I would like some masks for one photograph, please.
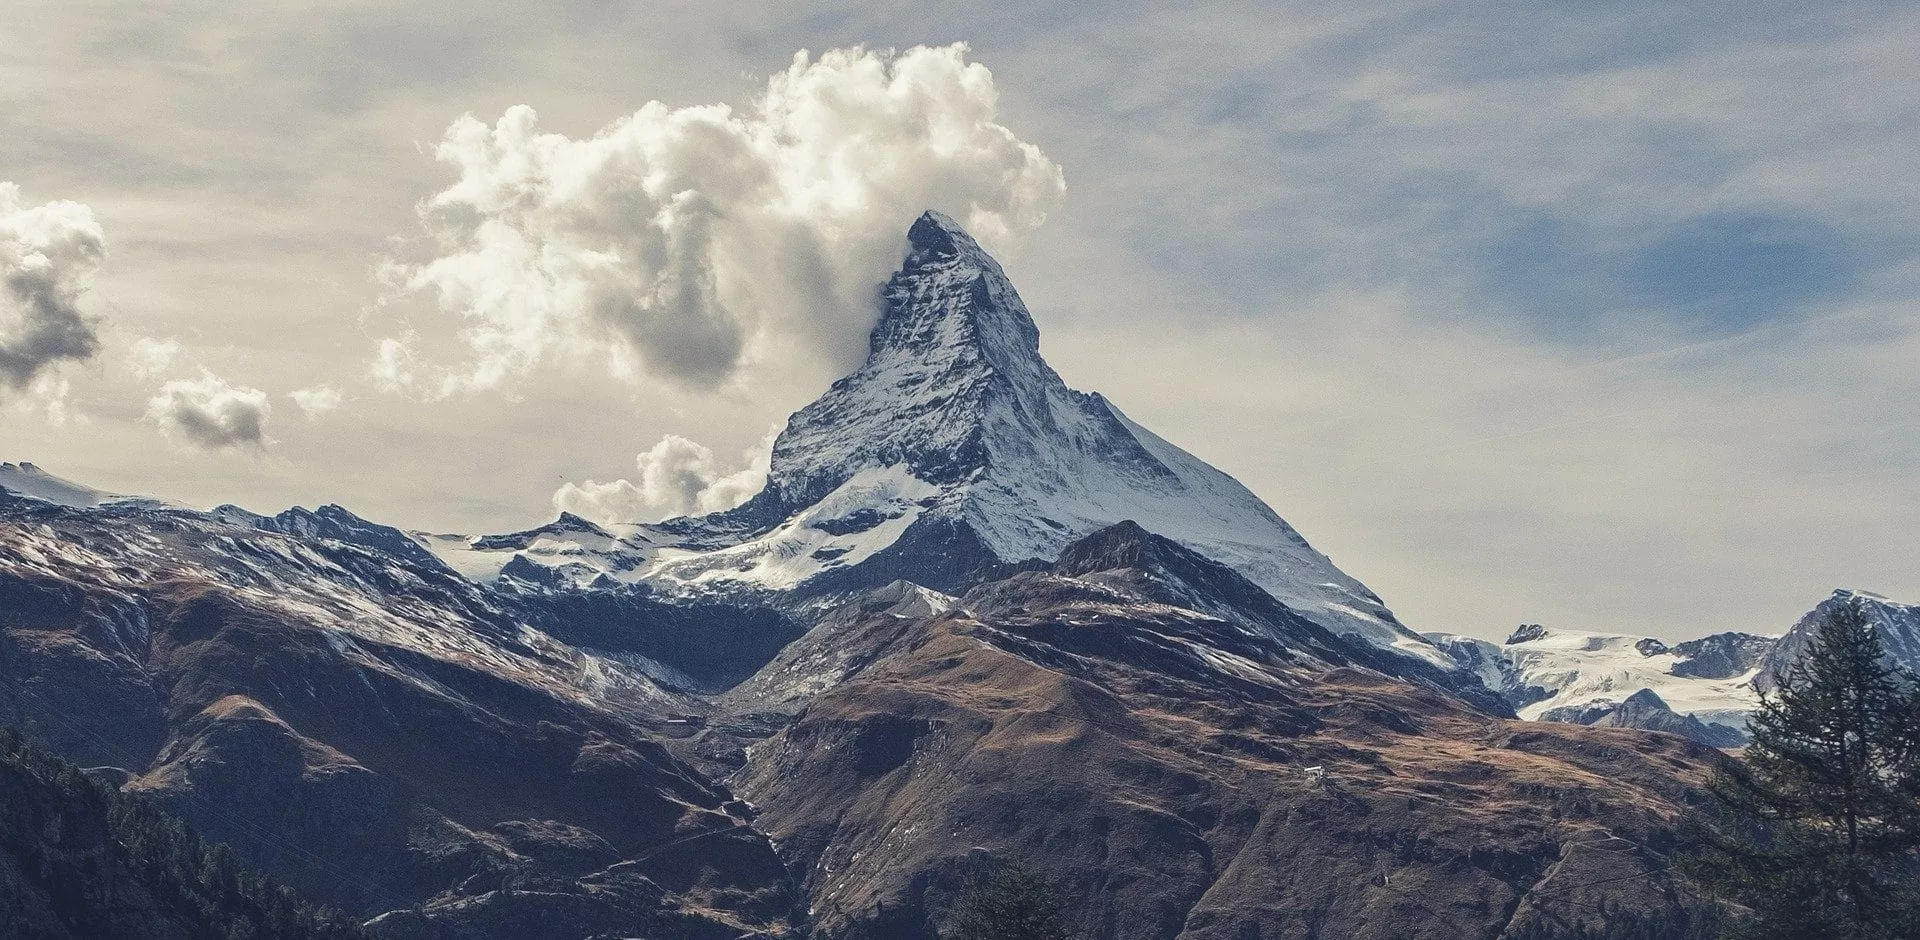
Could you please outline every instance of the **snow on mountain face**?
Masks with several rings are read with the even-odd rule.
[[[1781,638],[1730,631],[1670,645],[1653,637],[1548,630],[1538,625],[1521,626],[1504,644],[1463,636],[1429,633],[1425,636],[1508,701],[1523,719],[1618,725],[1674,731],[1718,747],[1744,737],[1745,724],[1763,692],[1774,692],[1839,606],[1859,602],[1885,644],[1889,661],[1920,672],[1920,606],[1898,604],[1876,594],[1841,589],[1810,611]],[[1687,719],[1697,719],[1705,727],[1695,728]]]
[[[912,225],[904,267],[890,280],[865,364],[793,416],[774,444],[767,488],[741,508],[712,516],[634,527],[607,550],[625,557],[618,565],[595,551],[550,551],[535,545],[513,550],[539,564],[568,569],[581,588],[602,576],[680,596],[739,590],[816,592],[873,587],[901,577],[940,591],[963,591],[999,565],[1052,560],[1071,541],[1126,519],[1237,569],[1276,598],[1327,628],[1411,655],[1450,670],[1452,661],[1399,623],[1373,592],[1339,570],[1242,484],[1135,424],[1101,396],[1071,390],[1040,356],[1038,329],[999,265],[950,219],[930,211]],[[429,539],[426,544],[459,570],[483,570],[484,539],[457,543]]]
[[[173,505],[153,498],[122,496],[91,488],[53,475],[30,462],[12,463],[0,463],[0,490],[39,501],[77,508],[92,508],[104,505],[115,505],[154,508],[168,508]]]
[[[1730,632],[1671,646],[1656,638],[1546,629],[1532,624],[1517,631],[1503,644],[1467,637],[1432,633],[1428,636],[1466,668],[1475,670],[1488,686],[1506,697],[1523,719],[1576,720],[1582,716],[1600,721],[1639,692],[1650,691],[1675,714],[1739,734],[1758,699],[1751,684],[1760,671],[1760,658],[1773,643],[1772,638]]]
[[[1898,604],[1874,593],[1841,589],[1806,614],[1770,650],[1761,665],[1755,684],[1758,689],[1770,692],[1776,690],[1793,665],[1806,651],[1811,642],[1839,606],[1851,603],[1859,603],[1885,646],[1888,659],[1909,669],[1920,670],[1920,606]]]

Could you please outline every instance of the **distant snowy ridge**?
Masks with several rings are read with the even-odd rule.
[[[1428,634],[1429,638],[1507,699],[1524,720],[1570,720],[1584,724],[1596,723],[1640,692],[1651,692],[1672,712],[1743,736],[1746,719],[1759,700],[1751,684],[1759,672],[1758,656],[1771,646],[1772,638],[1741,634],[1724,634],[1672,646],[1656,638],[1552,629],[1532,625],[1520,628],[1505,643],[1445,634]],[[1727,647],[1747,651],[1716,669],[1689,668],[1702,656],[1719,657]]]
[[[1508,701],[1522,718],[1593,724],[1619,724],[1675,731],[1716,746],[1728,746],[1720,728],[1744,738],[1746,724],[1763,691],[1774,692],[1839,604],[1860,603],[1886,646],[1891,662],[1920,672],[1920,607],[1896,603],[1874,593],[1841,589],[1808,612],[1783,636],[1728,632],[1672,644],[1653,637],[1606,634],[1523,626],[1502,643],[1448,634],[1426,636]],[[1696,719],[1705,728],[1693,729],[1683,719]],[[1677,721],[1660,715],[1670,711]]]
[[[0,490],[39,501],[76,508],[94,508],[105,505],[122,505],[155,508],[183,508],[162,500],[146,497],[113,494],[76,483],[51,474],[32,463],[23,461],[19,463],[0,463]]]

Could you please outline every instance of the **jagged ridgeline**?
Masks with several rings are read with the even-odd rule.
[[[1719,752],[1669,733],[1516,720],[1491,655],[1465,664],[1401,624],[1386,605],[1232,478],[1134,423],[1103,397],[1070,389],[1040,356],[1038,329],[998,263],[948,218],[929,212],[909,230],[863,365],[792,417],[774,445],[767,489],[738,509],[695,518],[598,524],[570,515],[526,532],[481,537],[407,532],[334,507],[263,514],[116,497],[16,464],[0,472],[0,717],[81,766],[123,768],[123,785],[269,875],[384,938],[637,936],[666,940],[933,940],[951,928],[969,886],[1020,863],[1044,869],[1071,934],[1104,940],[1222,940],[1249,937],[1455,938],[1696,936],[1709,928],[1700,905],[1670,873],[1674,824],[1691,810]]]
[[[0,728],[0,935],[13,938],[286,938],[290,940],[352,940],[366,935],[336,913],[308,904],[288,889],[242,868],[224,846],[208,844],[175,818],[92,777],[78,767],[28,742],[13,728]]]

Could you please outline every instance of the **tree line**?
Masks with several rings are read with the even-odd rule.
[[[186,926],[194,935],[227,940],[349,940],[366,936],[356,925],[332,912],[307,903],[288,889],[243,868],[225,845],[207,843],[178,819],[144,800],[99,782],[76,766],[30,743],[16,729],[0,726],[0,850],[30,887],[46,899],[51,916],[68,936],[140,936],[160,927],[127,922],[134,914],[122,906],[102,904],[103,893],[112,893],[116,875],[93,854],[99,847],[150,896],[157,907],[150,916]],[[74,833],[91,826],[104,828],[104,846],[75,845]],[[18,936],[5,922],[21,913],[0,911],[0,932]]]

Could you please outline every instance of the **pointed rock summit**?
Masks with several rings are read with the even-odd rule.
[[[902,268],[884,288],[882,313],[871,334],[869,357],[857,372],[835,383],[825,395],[793,416],[774,445],[766,506],[755,508],[782,516],[817,501],[863,469],[903,466],[916,478],[939,484],[960,483],[995,462],[1005,463],[1004,445],[1025,437],[1054,435],[1058,428],[1049,394],[1067,389],[1040,356],[1038,328],[998,264],[950,218],[929,211],[909,229],[909,250]]]
[[[1242,484],[1134,423],[1103,397],[1070,389],[1042,357],[1034,320],[999,264],[951,218],[927,211],[908,230],[903,265],[885,286],[865,363],[791,418],[773,446],[766,489],[736,511],[638,528],[623,548],[646,554],[646,561],[606,573],[676,596],[759,589],[815,596],[875,587],[900,579],[954,595],[1012,567],[1049,565],[1074,541],[1126,519],[1237,571],[1285,604],[1336,633],[1357,636],[1451,670],[1455,664],[1428,642],[1404,628],[1370,590],[1339,570]],[[580,564],[582,552],[555,553],[554,564]]]

